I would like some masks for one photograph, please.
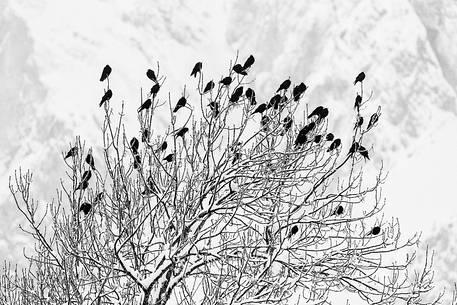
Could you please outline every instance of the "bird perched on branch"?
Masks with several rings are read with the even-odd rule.
[[[332,142],[327,150],[327,152],[329,152],[333,150],[338,148],[341,144],[341,139],[338,138],[336,139]]]
[[[289,116],[288,116],[283,119],[283,124],[284,132],[287,132],[292,126],[293,121],[291,117]]]
[[[245,76],[247,75],[247,73],[244,68],[241,64],[235,64],[232,69],[235,73]]]
[[[381,232],[381,228],[378,226],[374,226],[376,227],[373,227],[367,235],[367,236],[370,235],[377,235]]]
[[[142,111],[143,110],[147,110],[151,107],[152,103],[152,100],[151,99],[147,99],[138,109],[138,113]]]
[[[176,134],[176,137],[183,137],[185,134],[186,133],[188,132],[189,128],[185,127],[181,128]]]
[[[298,101],[303,93],[305,92],[307,88],[305,84],[302,81],[301,83],[293,88],[292,95],[294,99],[294,101]]]
[[[357,111],[358,112],[359,112],[362,101],[362,98],[358,93],[355,99],[355,102],[354,107]]]
[[[153,97],[153,99],[155,98],[160,89],[160,87],[159,83],[154,84],[151,88],[150,93]]]
[[[276,92],[278,92],[282,90],[286,90],[290,87],[291,83],[290,79],[286,79],[288,80],[283,81],[279,87]]]
[[[75,146],[73,147],[69,150],[64,158],[64,160],[70,157],[76,157],[78,152],[78,148],[79,147]]]
[[[165,151],[168,145],[166,141],[164,141],[161,146],[160,149],[161,151]]]
[[[141,163],[141,157],[138,153],[134,153],[134,161],[133,165],[134,169],[138,169],[140,167]]]
[[[82,204],[81,205],[79,211],[81,211],[85,214],[83,215],[87,215],[90,211],[92,207],[92,205],[90,203],[86,202]]]
[[[359,143],[357,142],[353,142],[348,153],[348,155],[351,155],[358,151],[359,147]]]
[[[190,75],[191,76],[197,77],[197,73],[201,73],[202,66],[202,62],[197,62],[194,66]]]
[[[360,117],[358,118],[356,124],[355,122],[354,130],[362,126],[364,121],[364,120],[362,116],[358,116]]]
[[[133,152],[137,152],[139,147],[139,142],[137,138],[133,137],[130,142],[130,146]]]
[[[112,90],[110,89],[108,89],[104,94],[101,99],[101,100],[99,104],[100,108],[106,101],[109,101],[112,97]]]
[[[314,116],[318,116],[318,120],[321,120],[328,116],[329,112],[328,109],[322,106],[317,106],[308,116],[308,118],[310,118]]]
[[[210,91],[215,87],[215,84],[212,80],[208,82],[205,87],[203,93],[204,94]]]
[[[174,157],[174,154],[172,153],[168,155],[162,160],[164,160],[168,162],[172,162]]]
[[[145,128],[142,133],[142,142],[148,142],[149,136],[150,133],[148,129]]]
[[[220,83],[225,86],[229,86],[232,82],[232,78],[229,76],[225,77],[218,83]]]
[[[244,70],[247,70],[248,69],[254,64],[255,60],[254,56],[252,55],[250,55],[246,60],[243,66]]]
[[[332,133],[328,133],[326,136],[326,141],[332,141],[334,139],[334,135]]]
[[[100,79],[101,83],[102,82],[106,79],[108,78],[112,71],[112,68],[108,65],[106,65],[103,69]]]
[[[279,105],[281,99],[281,95],[279,94],[277,94],[271,98],[267,106],[268,109],[272,107],[276,108],[276,110]]]
[[[343,206],[339,205],[332,214],[333,215],[335,215],[339,216],[339,215],[343,214],[344,210]]]
[[[84,180],[80,182],[78,186],[77,186],[75,190],[81,189],[79,190],[85,190],[88,186],[89,185],[88,181]]]
[[[376,113],[372,114],[372,116],[371,116],[367,127],[367,131],[371,129],[378,121],[381,114],[381,106],[378,106],[377,111]]]
[[[298,227],[299,226],[295,225],[291,228],[291,230],[288,235],[288,238],[290,238],[298,232]]]
[[[85,162],[94,170],[95,170],[94,159],[91,153],[88,153],[85,159]]]
[[[84,172],[81,179],[82,183],[84,181],[89,181],[92,175],[91,170],[88,170]]]
[[[154,71],[150,69],[148,69],[146,73],[146,76],[151,80],[156,83],[157,83],[157,79]]]
[[[368,151],[365,147],[361,146],[358,149],[358,151],[360,154],[361,155],[365,158],[366,161],[367,159],[370,160],[369,156]]]
[[[184,96],[180,98],[177,103],[173,111],[175,113],[181,108],[185,106],[187,101],[185,97]]]
[[[355,84],[356,86],[357,82],[361,82],[362,83],[365,78],[365,74],[364,72],[360,72],[357,76],[354,82],[354,86]]]
[[[241,87],[236,88],[232,94],[229,100],[230,100],[230,102],[234,103],[238,102],[239,99],[243,93],[243,86],[239,86]]]
[[[262,114],[267,108],[267,105],[264,103],[263,103],[259,105],[252,114],[258,113]]]
[[[245,93],[245,95],[250,102],[251,105],[255,105],[256,103],[255,91],[253,89],[249,88],[248,88]]]
[[[318,144],[318,142],[319,144],[322,138],[322,135],[316,135],[314,139],[314,142]]]

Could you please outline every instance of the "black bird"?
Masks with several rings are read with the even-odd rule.
[[[92,205],[90,203],[86,202],[82,204],[81,205],[79,211],[82,211],[86,216],[89,213],[92,207]]]
[[[248,88],[245,93],[246,96],[250,102],[251,105],[255,105],[256,104],[255,91],[253,89],[249,88]]]
[[[194,66],[190,75],[191,76],[192,76],[196,77],[197,73],[201,72],[202,66],[202,62],[197,62]]]
[[[282,90],[286,90],[290,87],[291,83],[290,79],[288,79],[283,82],[281,84],[277,90],[276,92],[278,92]]]
[[[141,112],[141,111],[146,109],[146,110],[150,108],[152,104],[152,100],[151,99],[147,99],[138,109],[138,113]]]
[[[146,76],[151,80],[156,83],[157,83],[157,79],[154,71],[150,69],[148,69],[146,73]]]
[[[252,114],[258,113],[262,114],[267,108],[267,105],[264,103],[263,103],[259,105]]]
[[[184,96],[180,98],[177,103],[173,111],[175,113],[181,108],[185,106],[187,101],[185,97]]]
[[[316,122],[312,122],[306,125],[301,129],[299,133],[305,134],[305,135],[314,128],[316,124],[314,123]]]
[[[236,152],[234,155],[232,162],[232,164],[234,164],[241,158],[241,154],[240,152]]]
[[[153,85],[150,91],[150,93],[153,97],[154,99],[155,97],[159,91],[160,89],[160,85],[157,83]]]
[[[310,118],[315,115],[318,115],[320,117],[322,112],[324,109],[324,107],[320,106],[317,107],[311,112],[312,113],[308,115],[308,118]]]
[[[338,148],[341,144],[341,139],[338,138],[334,140],[330,145],[327,151],[328,152],[332,151],[333,150]]]
[[[316,135],[314,139],[315,144],[316,143],[320,143],[321,139],[322,139],[322,135]]]
[[[112,97],[112,93],[111,89],[108,89],[104,94],[99,104],[100,107],[107,101],[111,99]]]
[[[229,86],[232,82],[232,78],[229,76],[225,77],[218,83],[224,84],[222,85]]]
[[[94,159],[91,153],[88,153],[85,159],[85,162],[94,170],[95,170]]]
[[[354,107],[357,111],[358,113],[362,102],[362,98],[358,93],[355,99],[355,102]]]
[[[362,126],[364,121],[363,117],[361,116],[360,116],[355,124],[354,129],[354,130]]]
[[[231,101],[229,102],[235,103],[237,102],[243,93],[243,86],[241,86],[234,90],[234,91],[231,96],[229,100]]]
[[[103,69],[100,79],[101,83],[102,82],[109,77],[109,76],[112,71],[111,67],[108,65],[106,65]]]
[[[247,73],[241,64],[237,64],[233,66],[233,71],[238,74],[246,76],[247,74]]]
[[[374,226],[376,227],[373,227],[367,235],[377,235],[381,232],[381,228],[378,226]]]
[[[91,171],[89,170],[88,170],[84,172],[82,176],[81,181],[89,181],[92,175]]]
[[[246,60],[243,66],[244,70],[248,69],[254,64],[255,60],[255,59],[253,55],[250,55]]]
[[[79,190],[84,190],[88,187],[89,183],[88,181],[84,180],[82,181],[81,181],[75,190],[81,189]]]
[[[262,116],[261,121],[261,125],[263,126],[267,125],[270,121],[270,119],[267,115],[263,115],[265,116]]]
[[[75,157],[77,155],[78,151],[78,147],[76,146],[73,147],[69,150],[64,158],[64,160],[70,157]]]
[[[144,129],[142,133],[142,142],[148,142],[149,137],[149,133],[150,134],[148,129]]]
[[[318,121],[319,119],[319,121],[324,119],[324,118],[328,116],[329,112],[328,108],[323,108],[323,109],[319,114]]]
[[[292,93],[294,100],[294,101],[298,101],[299,100],[301,95],[305,92],[307,88],[305,84],[302,81],[301,83],[293,88],[293,92]]]
[[[134,169],[138,169],[140,167],[141,163],[141,157],[140,155],[136,153],[135,155],[134,153],[134,161],[133,165]]]
[[[370,120],[367,127],[367,130],[371,129],[377,122],[381,113],[381,108],[382,107],[378,106],[377,112],[371,115]]]
[[[137,152],[139,147],[139,142],[137,138],[133,137],[130,142],[130,146],[133,152]]]
[[[215,84],[212,80],[208,82],[205,87],[203,93],[204,94],[210,91],[215,87]]]
[[[288,238],[290,238],[298,232],[298,227],[299,226],[295,225],[291,228],[291,230],[288,235]]]
[[[332,215],[338,215],[338,216],[342,214],[344,211],[344,210],[343,206],[339,205],[335,210]]]
[[[294,144],[296,145],[294,146],[298,146],[303,144],[306,143],[307,139],[307,138],[306,134],[299,132],[299,133],[296,139]]]
[[[166,141],[165,140],[162,144],[160,149],[162,150],[160,151],[165,151],[168,145]]]
[[[334,139],[334,135],[332,133],[328,133],[326,136],[326,141],[332,141]]]
[[[366,161],[367,159],[370,160],[369,156],[368,151],[365,147],[361,146],[359,148],[358,146],[358,151],[365,159]]]
[[[351,155],[358,151],[359,147],[360,146],[358,142],[353,142],[348,153],[348,155]]]
[[[289,116],[287,116],[287,117],[283,119],[283,123],[284,131],[286,132],[291,128],[293,121],[291,117]]]
[[[357,76],[354,82],[354,84],[355,86],[357,82],[363,82],[363,81],[365,78],[365,74],[364,72],[360,72]]]
[[[184,136],[187,131],[188,133],[189,128],[185,127],[181,128],[176,134],[176,137],[182,137]]]
[[[279,94],[277,94],[271,98],[267,106],[268,109],[272,107],[273,107],[277,108],[279,104],[281,99],[281,95]]]
[[[162,160],[164,160],[168,162],[172,162],[174,157],[174,154],[172,153],[168,155]]]

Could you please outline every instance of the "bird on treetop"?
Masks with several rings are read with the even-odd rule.
[[[151,80],[156,83],[157,83],[157,79],[154,71],[150,69],[148,69],[146,73],[146,76]]]
[[[202,66],[202,62],[197,62],[194,66],[190,75],[191,76],[197,77],[197,73],[201,73]]]
[[[185,106],[187,101],[185,97],[183,95],[178,101],[173,111],[175,113],[181,108]]]
[[[104,94],[102,97],[101,102],[100,100],[99,106],[101,107],[104,103],[112,98],[112,94],[113,94],[111,89],[108,89]]]
[[[254,64],[255,60],[255,59],[253,55],[250,55],[246,60],[243,66],[244,70],[248,69]]]
[[[106,65],[103,69],[100,79],[101,83],[102,82],[109,77],[110,73],[112,72],[112,68],[108,65]]]
[[[147,110],[151,107],[152,103],[152,101],[150,98],[146,100],[138,109],[138,113],[142,111],[143,110]]]
[[[64,160],[70,157],[75,157],[77,155],[78,151],[78,147],[76,146],[73,147],[69,150],[64,158]]]
[[[357,82],[361,82],[362,83],[365,78],[365,74],[364,72],[360,72],[357,76],[354,82],[354,86],[355,84],[356,86]]]
[[[210,91],[215,87],[215,84],[212,80],[208,82],[205,87],[203,93],[204,94]]]
[[[234,68],[232,68],[235,73],[245,76],[247,75],[247,73],[241,64],[237,64],[232,67]]]
[[[279,87],[276,92],[278,92],[282,90],[286,90],[290,87],[291,83],[290,79],[286,79],[288,80],[283,81]]]

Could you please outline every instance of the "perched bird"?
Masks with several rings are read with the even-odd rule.
[[[165,151],[168,145],[166,141],[165,140],[162,144],[160,149],[162,150],[160,151]]]
[[[360,116],[355,124],[354,129],[354,130],[362,126],[364,121],[363,117],[361,116]]]
[[[320,143],[321,139],[322,139],[322,135],[316,135],[314,139],[315,144],[316,143]]]
[[[295,146],[303,145],[305,142],[306,144],[307,138],[306,134],[298,132],[300,133],[298,134],[294,144],[295,144]]]
[[[94,170],[95,170],[94,159],[91,153],[88,153],[85,159],[85,162]]]
[[[250,55],[246,60],[243,66],[244,70],[248,69],[254,64],[255,60],[255,59],[253,55]]]
[[[205,87],[203,93],[204,94],[210,91],[215,87],[215,84],[212,80],[208,82]]]
[[[138,139],[137,139],[134,137],[133,137],[130,142],[130,146],[132,150],[132,151],[137,152],[139,147],[139,143]]]
[[[148,69],[146,73],[146,76],[151,80],[156,83],[157,83],[157,79],[154,71],[150,69]]]
[[[245,95],[248,99],[249,100],[251,105],[255,105],[256,104],[255,91],[253,89],[249,88],[248,88],[245,93]]]
[[[377,235],[381,232],[381,228],[378,226],[374,226],[376,227],[373,227],[367,235]]]
[[[175,113],[181,108],[185,106],[187,101],[185,97],[184,96],[180,98],[177,103],[173,111]]]
[[[299,132],[300,133],[302,133],[306,135],[308,133],[313,129],[314,129],[315,125],[316,125],[315,122],[312,122],[308,124],[303,127]]]
[[[338,138],[334,140],[330,145],[327,151],[328,152],[332,151],[333,150],[338,148],[341,144],[341,139]]]
[[[159,91],[160,89],[160,85],[158,83],[154,84],[151,88],[150,93],[153,97],[154,99],[155,97]]]
[[[247,73],[241,64],[237,64],[233,66],[233,71],[238,74],[246,76],[247,74]]]
[[[111,67],[108,65],[106,65],[103,69],[100,79],[101,83],[102,82],[109,77],[109,76],[112,71]]]
[[[239,152],[235,152],[232,162],[232,164],[235,164],[241,157],[241,153]]]
[[[291,83],[290,79],[286,79],[288,80],[283,81],[279,87],[276,92],[278,92],[282,90],[286,90],[290,87]]]
[[[267,106],[268,109],[272,107],[276,108],[276,110],[279,104],[281,99],[281,95],[279,94],[277,94],[271,98]]]
[[[90,211],[92,207],[92,205],[90,203],[86,202],[82,204],[81,205],[79,211],[81,211],[85,214],[83,215],[87,215]]]
[[[84,190],[88,187],[89,183],[88,181],[84,180],[80,182],[78,186],[77,186],[75,190],[81,189],[79,190]]]
[[[108,89],[104,94],[99,104],[100,107],[107,101],[111,99],[112,97],[112,93],[111,89]]]
[[[181,128],[176,134],[176,137],[183,137],[185,134],[186,133],[188,132],[189,128],[185,127]]]
[[[202,66],[202,62],[197,62],[194,66],[190,75],[191,76],[192,76],[196,77],[199,72],[201,73]]]
[[[363,82],[363,81],[365,78],[365,74],[364,72],[360,72],[357,76],[354,82],[354,84],[355,86],[357,82]]]
[[[326,141],[332,141],[334,139],[334,135],[332,133],[328,133],[326,136]]]
[[[287,116],[287,117],[283,119],[283,127],[285,132],[287,132],[292,126],[293,121],[291,117],[289,116]]]
[[[358,113],[362,102],[362,98],[358,93],[355,99],[355,102],[354,107],[357,111]]]
[[[164,160],[168,162],[172,162],[174,157],[174,154],[172,153],[168,155],[162,160]]]
[[[146,109],[146,110],[150,108],[152,104],[152,100],[151,99],[147,99],[138,109],[138,113],[141,112],[141,111]]]
[[[298,232],[298,227],[299,226],[295,225],[291,228],[291,230],[288,235],[288,238],[290,238]]]
[[[81,181],[89,181],[92,175],[91,171],[89,170],[88,170],[84,172],[82,176]]]
[[[306,91],[307,87],[302,81],[301,83],[293,88],[292,95],[294,99],[294,101],[298,101],[303,93]]]
[[[229,76],[225,77],[218,83],[224,84],[222,85],[229,86],[232,82],[232,78]]]
[[[324,118],[328,116],[329,112],[328,108],[323,108],[323,109],[319,114],[318,121],[320,121],[324,119]]]
[[[332,214],[333,215],[335,215],[339,216],[339,215],[343,214],[344,210],[343,206],[339,205]]]
[[[232,94],[229,100],[230,100],[230,102],[234,103],[238,102],[239,99],[243,93],[243,86],[239,86],[241,87],[236,88]]]
[[[259,105],[252,114],[258,113],[262,114],[267,108],[267,105],[264,103],[263,103]]]
[[[263,115],[265,116],[262,116],[261,121],[261,125],[263,126],[267,125],[270,121],[270,119],[267,115]]]
[[[311,112],[312,113],[308,115],[308,118],[310,118],[315,115],[316,115],[320,117],[322,112],[324,109],[324,107],[323,106],[319,106],[317,107]]]
[[[359,148],[358,146],[358,151],[360,154],[361,155],[365,158],[366,161],[367,159],[370,160],[369,156],[368,151],[365,147],[361,146]]]
[[[370,130],[378,121],[379,117],[381,113],[381,106],[378,106],[377,112],[371,115],[370,120],[367,127],[367,130]]]
[[[148,142],[149,136],[150,133],[148,129],[144,129],[142,133],[142,142]]]
[[[140,167],[141,163],[141,157],[140,155],[136,153],[135,155],[134,153],[134,161],[133,165],[134,169],[138,169]]]
[[[70,157],[75,157],[77,155],[78,151],[78,147],[76,146],[73,147],[69,150],[64,158],[64,160]]]
[[[359,143],[357,142],[353,142],[348,153],[348,155],[351,155],[358,151],[359,147]]]

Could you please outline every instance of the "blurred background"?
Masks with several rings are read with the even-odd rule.
[[[109,82],[114,94],[111,104],[125,102],[127,115],[126,126],[133,134],[138,128],[135,112],[140,102],[140,89],[149,90],[150,82],[145,75],[146,69],[160,67],[160,74],[167,76],[165,85],[161,90],[164,97],[170,92],[172,100],[177,100],[186,84],[191,91],[197,83],[188,76],[195,62],[202,61],[206,80],[219,78],[228,71],[230,60],[234,60],[238,50],[241,62],[251,54],[257,58],[250,75],[259,100],[269,98],[284,79],[290,77],[293,83],[305,82],[309,87],[303,99],[310,109],[322,104],[330,109],[329,127],[336,133],[350,133],[353,125],[353,104],[357,89],[353,85],[354,78],[361,70],[367,74],[363,89],[372,93],[372,99],[361,111],[367,118],[381,105],[382,113],[378,126],[369,137],[372,160],[367,175],[374,174],[382,166],[388,177],[382,189],[386,201],[385,218],[398,217],[405,236],[422,231],[421,250],[428,245],[435,253],[435,277],[439,288],[457,281],[456,195],[457,149],[457,4],[455,0],[290,1],[280,0],[198,1],[160,0],[156,1],[88,0],[74,2],[57,0],[0,0],[0,258],[23,264],[22,250],[31,243],[18,227],[23,221],[14,204],[8,188],[8,178],[20,167],[34,172],[33,194],[41,203],[51,202],[66,170],[61,156],[78,135],[101,156],[101,129],[104,113],[97,107],[105,85],[98,81],[102,68],[108,63],[113,69]],[[156,118],[156,127],[166,127],[169,117]]]

